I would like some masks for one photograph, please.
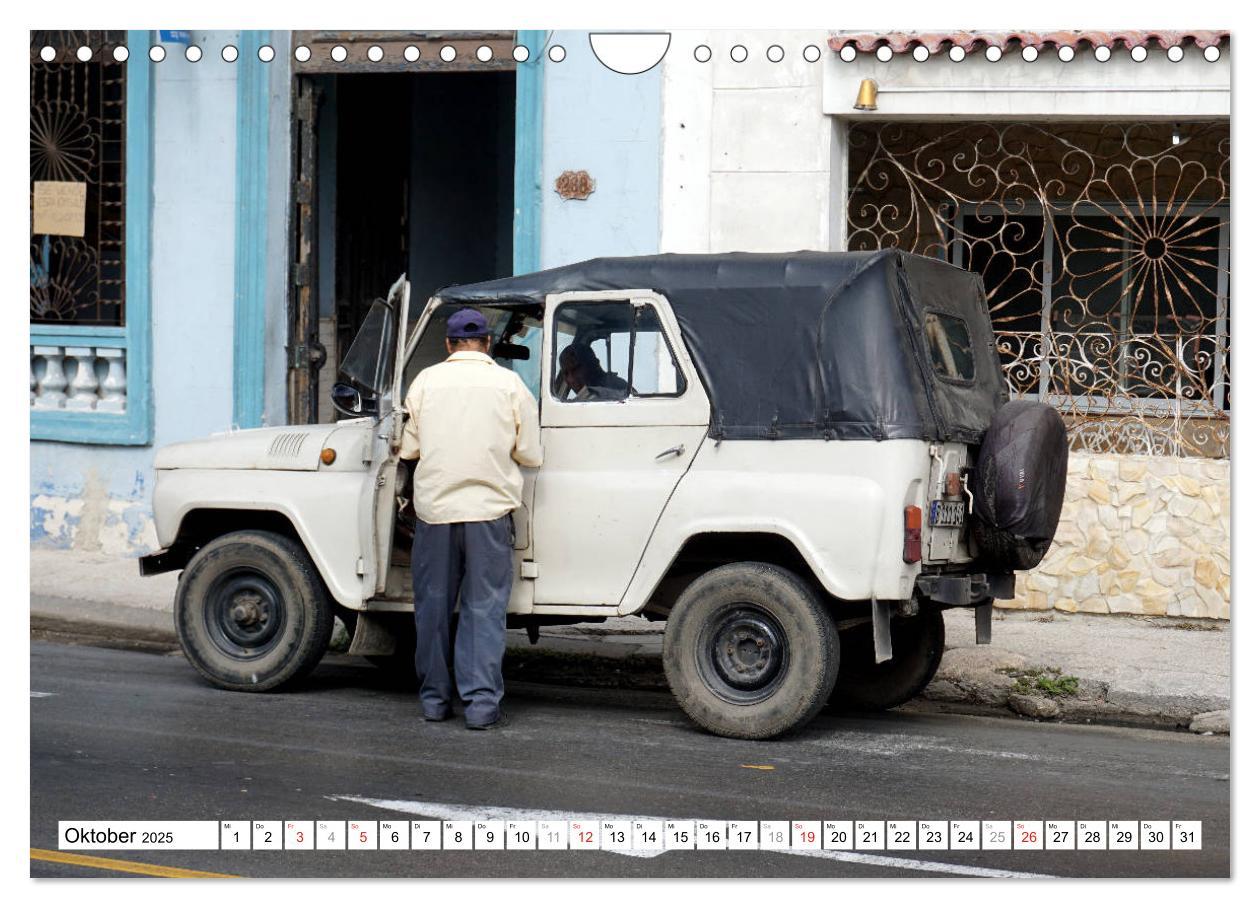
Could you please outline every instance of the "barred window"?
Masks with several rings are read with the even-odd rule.
[[[126,64],[115,59],[114,47],[125,46],[125,32],[77,31],[31,31],[30,128],[31,168],[30,322],[120,326],[125,323],[124,257],[125,253],[125,134]],[[50,228],[45,205],[51,191],[71,200]],[[80,59],[80,48],[91,50],[87,60]],[[45,48],[52,48],[52,60],[44,60]]]
[[[1229,428],[1229,123],[1186,124],[1065,124],[989,123],[949,124],[863,123],[850,127],[849,248],[866,249],[894,246],[945,259],[982,275],[1010,393],[1047,399],[1063,411],[1075,446],[1101,451],[1227,455]]]

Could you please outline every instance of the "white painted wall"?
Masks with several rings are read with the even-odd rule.
[[[885,64],[871,54],[859,54],[849,63],[833,52],[824,53],[823,111],[830,114],[887,119],[912,118],[917,120],[962,117],[983,119],[1007,117],[1068,119],[1082,117],[1136,119],[1179,117],[1228,117],[1230,112],[1230,50],[1225,44],[1219,59],[1209,63],[1195,45],[1185,47],[1183,60],[1174,63],[1157,47],[1148,48],[1148,58],[1139,64],[1124,49],[1115,49],[1107,62],[1098,61],[1089,50],[1080,50],[1070,62],[1064,62],[1053,52],[1043,52],[1031,64],[1014,51],[991,63],[982,52],[972,52],[958,63],[939,53],[920,63],[909,54],[895,55]],[[852,109],[862,78],[873,78],[879,86],[878,110],[863,114]]]
[[[837,158],[835,126],[822,107],[823,63],[808,63],[802,53],[807,44],[819,47],[827,58],[825,30],[703,31],[675,31],[663,65],[662,106],[661,251],[669,252],[781,251],[838,248],[831,227],[833,220],[832,169]],[[785,58],[776,64],[767,59],[768,47],[782,46]],[[696,46],[707,45],[713,56],[707,63],[695,60]],[[745,62],[733,62],[730,51],[738,44],[749,52]]]

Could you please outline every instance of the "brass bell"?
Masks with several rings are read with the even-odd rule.
[[[878,87],[875,81],[869,78],[866,78],[861,81],[854,109],[866,111],[873,111],[877,109],[877,101]]]

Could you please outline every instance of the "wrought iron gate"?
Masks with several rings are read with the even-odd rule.
[[[1101,452],[1228,456],[1230,397],[1229,366],[1229,123],[1096,123],[941,123],[856,123],[850,126],[850,193],[846,206],[851,250],[894,246],[942,258],[982,274],[1010,392],[1048,400],[1063,410],[1075,446]]]

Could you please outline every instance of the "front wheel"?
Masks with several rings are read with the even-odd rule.
[[[838,631],[816,592],[796,574],[771,564],[747,562],[722,566],[699,577],[686,588],[671,611],[665,631],[663,660],[667,679],[677,701],[690,718],[705,729],[721,736],[749,739],[769,739],[793,730],[812,720],[825,703],[836,679],[839,657]]]
[[[180,576],[174,607],[176,629],[182,649],[194,668],[215,686],[236,691],[267,691],[302,677],[314,667],[327,649],[333,625],[333,606],[322,581],[304,549],[295,541],[271,532],[243,531],[222,535],[198,551]]]

